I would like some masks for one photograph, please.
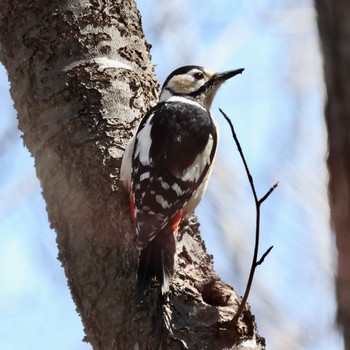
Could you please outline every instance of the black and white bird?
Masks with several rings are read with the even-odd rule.
[[[142,295],[151,277],[155,276],[161,285],[163,294],[169,290],[169,284],[174,272],[174,258],[176,250],[176,237],[180,221],[187,215],[191,214],[202,198],[207,187],[209,178],[213,168],[219,134],[217,125],[210,111],[214,96],[223,82],[238,74],[242,73],[244,69],[238,69],[221,73],[215,73],[199,66],[184,66],[173,71],[164,82],[158,104],[149,110],[142,120],[135,135],[128,144],[123,157],[121,169],[121,178],[129,195],[132,215],[137,233],[136,245],[140,252],[138,272],[138,287]]]

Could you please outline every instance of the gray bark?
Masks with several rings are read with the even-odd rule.
[[[83,322],[87,340],[96,349],[191,349],[240,349],[242,340],[254,339],[256,349],[264,349],[264,341],[257,333],[254,317],[247,308],[237,327],[229,322],[235,314],[238,298],[232,288],[222,283],[213,270],[211,257],[206,254],[204,244],[197,231],[198,225],[194,218],[182,225],[182,235],[178,245],[179,261],[170,299],[162,302],[156,289],[140,304],[136,294],[136,273],[138,254],[134,245],[135,233],[131,222],[128,201],[119,181],[119,166],[124,147],[145,111],[155,102],[158,95],[158,85],[154,76],[149,54],[149,46],[145,41],[141,26],[141,19],[134,1],[82,0],[71,1],[53,0],[1,0],[0,5],[0,59],[7,69],[11,86],[11,93],[18,115],[19,127],[23,133],[24,142],[35,159],[36,172],[40,180],[50,222],[56,232],[60,260],[64,268],[73,299]],[[95,59],[106,56],[110,61]]]
[[[350,350],[350,216],[350,21],[350,2],[346,0],[315,0],[318,17],[318,23],[324,59],[324,67],[327,95],[325,115],[328,132],[328,143],[329,147],[328,166],[330,176],[329,185],[330,202],[332,222],[335,230],[338,253],[338,268],[336,280],[336,288],[338,307],[337,320],[344,330],[345,348]]]

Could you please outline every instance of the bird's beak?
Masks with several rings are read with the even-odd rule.
[[[202,101],[204,105],[205,105],[207,109],[210,109],[214,97],[217,91],[222,84],[223,83],[227,80],[237,75],[237,74],[241,74],[244,70],[244,68],[240,68],[240,69],[233,70],[220,73],[214,73],[210,79],[198,90],[193,93],[192,92],[192,96],[201,96],[202,94],[203,101]]]
[[[211,90],[215,92],[221,85],[223,83],[227,80],[237,75],[242,73],[244,70],[244,68],[239,68],[241,69],[237,69],[224,72],[220,73],[214,73],[210,80],[202,87],[203,91],[209,91]]]
[[[224,72],[220,73],[215,73],[211,79],[210,80],[210,85],[215,85],[218,83],[222,83],[227,80],[237,75],[242,73],[244,70],[244,68],[239,68],[241,69],[237,69]]]

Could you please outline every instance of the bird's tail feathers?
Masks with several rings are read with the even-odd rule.
[[[162,295],[169,291],[170,282],[174,272],[174,257],[176,250],[175,237],[170,227],[165,227],[162,231],[158,233],[156,237],[143,249],[140,252],[138,271],[138,287],[140,295],[143,296],[148,286],[152,285],[152,277],[157,279],[161,286]]]

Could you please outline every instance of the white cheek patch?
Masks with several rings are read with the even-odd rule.
[[[195,80],[194,79],[191,75],[187,74],[186,74],[175,76],[168,82],[168,86],[172,92],[183,94],[187,94],[193,91],[194,91],[195,84]]]
[[[210,165],[210,155],[212,151],[214,141],[212,135],[209,135],[209,138],[206,146],[202,153],[198,154],[194,161],[183,173],[182,180],[184,181],[188,181],[197,182],[207,165]]]
[[[139,159],[142,165],[150,165],[151,161],[152,161],[149,156],[150,148],[152,143],[151,136],[151,125],[154,114],[152,114],[148,119],[147,121],[141,130],[136,134],[137,144],[134,157],[139,157]]]

